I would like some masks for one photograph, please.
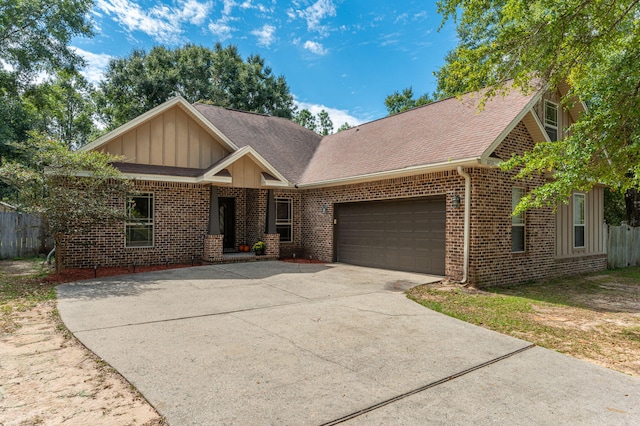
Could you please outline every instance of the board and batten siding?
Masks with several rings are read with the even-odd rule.
[[[244,156],[236,161],[227,168],[232,177],[232,187],[241,188],[261,188],[262,176],[263,171],[252,159],[247,156]]]
[[[557,91],[547,91],[534,106],[534,110],[540,121],[544,127],[544,101],[548,100],[558,105],[558,139],[562,139],[568,135],[565,129],[572,125],[574,121],[569,110],[562,107],[561,100],[561,94]]]
[[[592,255],[605,253],[605,245],[603,228],[604,220],[604,187],[596,187],[589,192],[585,193],[585,248],[574,248],[574,221],[573,212],[574,197],[572,196],[567,204],[562,204],[558,207],[556,215],[556,257],[561,258],[566,257]]]
[[[101,150],[113,155],[124,156],[124,162],[164,166],[206,169],[230,153],[204,128],[177,105],[106,144]]]

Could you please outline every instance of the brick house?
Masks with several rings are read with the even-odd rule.
[[[529,189],[543,182],[544,177],[518,182],[497,167],[501,160],[534,147],[534,142],[558,138],[585,108],[579,101],[566,111],[558,105],[567,88],[561,86],[557,92],[542,90],[526,95],[514,89],[507,96],[494,98],[478,113],[479,93],[441,101],[323,137],[284,119],[200,104],[191,105],[178,96],[83,147],[122,156],[123,160],[114,165],[136,181],[138,192],[119,202],[132,218],[117,228],[97,227],[91,233],[68,238],[66,266],[178,263],[195,259],[218,263],[239,245],[264,240],[267,244],[266,258],[304,256],[322,260],[440,275],[481,286],[514,283],[606,268],[603,235],[603,187],[598,187],[587,193],[577,193],[555,210],[550,208],[532,210],[519,217],[511,217],[513,205]]]

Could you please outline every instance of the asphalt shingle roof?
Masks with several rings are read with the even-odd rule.
[[[296,184],[310,184],[400,170],[408,168],[442,164],[455,161],[479,159],[487,150],[523,112],[538,93],[524,94],[512,88],[506,96],[497,96],[489,100],[481,111],[477,108],[483,93],[467,94],[460,99],[450,98],[323,137],[287,119],[240,111],[204,104],[194,104],[194,108],[239,148],[250,146],[290,182]],[[202,175],[207,170],[169,167],[121,164],[117,166],[124,171],[194,177]]]
[[[285,177],[291,182],[296,183],[300,180],[315,151],[322,140],[321,136],[287,119],[233,110],[205,104],[195,104],[194,107],[238,147],[251,146]]]
[[[465,95],[462,99],[452,98],[433,103],[331,135],[323,139],[298,183],[312,183],[402,169],[407,167],[428,165],[475,158],[479,158],[523,110],[536,93],[525,96],[515,89],[504,97],[498,96],[490,100],[482,111],[477,110],[481,97],[479,93]]]

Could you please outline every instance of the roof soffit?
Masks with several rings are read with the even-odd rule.
[[[214,179],[217,174],[226,169],[244,157],[248,157],[250,159],[262,169],[284,185],[291,186],[288,180],[251,146],[246,146],[239,149],[218,162],[204,173],[200,179],[204,181],[208,181]],[[270,184],[275,183],[271,179],[267,180]]]

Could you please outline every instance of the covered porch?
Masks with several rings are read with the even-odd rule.
[[[260,260],[271,260],[280,258],[280,236],[276,229],[276,207],[273,189],[220,187],[212,185],[210,191],[209,219],[207,233],[204,238],[203,261],[209,263],[230,263]],[[257,241],[263,241],[266,246],[263,255],[252,252],[241,251],[242,246],[252,247]]]

